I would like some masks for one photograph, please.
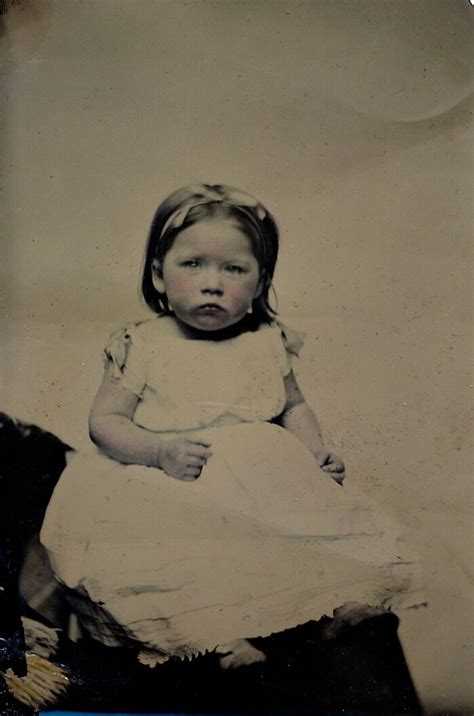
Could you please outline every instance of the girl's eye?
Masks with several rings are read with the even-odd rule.
[[[191,259],[182,262],[182,266],[186,267],[195,268],[199,267],[200,265],[200,261],[196,259]]]
[[[236,265],[230,265],[227,267],[227,271],[234,274],[240,274],[244,273],[244,269],[240,266]]]

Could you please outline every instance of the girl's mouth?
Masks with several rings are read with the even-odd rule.
[[[196,313],[203,315],[215,315],[225,313],[225,309],[218,304],[212,303],[207,303],[209,304],[204,304],[196,308]]]

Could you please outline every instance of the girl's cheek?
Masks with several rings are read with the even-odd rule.
[[[226,293],[229,298],[241,299],[245,302],[251,302],[254,298],[257,287],[258,284],[254,281],[246,281],[242,282],[229,282],[226,288]]]
[[[192,278],[183,273],[176,273],[169,277],[165,285],[166,293],[179,294],[187,293],[191,288],[193,284]]]

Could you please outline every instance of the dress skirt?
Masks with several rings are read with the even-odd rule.
[[[289,432],[276,425],[264,422],[205,429],[198,435],[212,443],[213,454],[196,482],[180,481],[155,468],[121,464],[95,451],[75,454],[60,480],[47,511],[40,537],[57,578],[68,587],[80,622],[94,637],[109,645],[134,645],[160,662],[172,656],[190,657],[239,638],[266,636],[333,613],[334,608],[351,601],[400,610],[423,602],[416,557],[395,524],[349,482],[342,487],[321,470],[310,452]]]

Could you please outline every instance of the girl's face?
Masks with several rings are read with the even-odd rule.
[[[259,264],[252,251],[249,239],[231,219],[207,219],[186,228],[178,234],[171,248],[165,256],[161,266],[157,260],[153,264],[153,282],[157,291],[166,294],[170,308],[181,322],[196,329],[207,331],[216,331],[234,325],[245,316],[261,289]]]

